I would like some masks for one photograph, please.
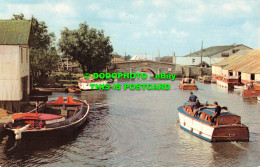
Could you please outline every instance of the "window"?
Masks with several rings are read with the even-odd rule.
[[[220,56],[225,57],[229,57],[229,53],[222,53],[222,55]]]
[[[21,63],[23,63],[23,51],[22,47],[20,51],[21,57]]]
[[[28,48],[25,49],[26,59],[26,63],[28,63],[29,57]]]
[[[251,74],[251,80],[255,80],[255,74]]]

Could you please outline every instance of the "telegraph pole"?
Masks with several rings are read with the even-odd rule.
[[[202,65],[202,57],[203,45],[203,41],[202,39],[201,48],[201,67]]]
[[[158,62],[160,62],[160,51],[159,49],[158,56]]]

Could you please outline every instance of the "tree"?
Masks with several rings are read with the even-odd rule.
[[[34,78],[38,76],[40,76],[49,75],[56,67],[57,66],[59,57],[56,50],[54,46],[55,37],[54,33],[50,33],[48,32],[48,28],[45,23],[46,22],[40,22],[35,18],[32,16],[31,20],[31,24],[32,24],[30,37],[29,42],[30,48],[29,52],[30,60],[30,70],[33,77]],[[12,20],[25,20],[25,18],[23,14],[18,15],[14,14]]]
[[[93,28],[89,28],[89,26],[85,23],[83,23],[79,25],[79,29],[75,30],[70,30],[67,28],[61,32],[61,38],[59,42],[59,46],[61,51],[66,55],[70,56],[81,65],[83,72],[84,73],[88,72],[89,73],[100,72],[103,68],[104,70],[112,58],[113,47],[110,43],[110,41],[109,37],[105,37],[104,32],[103,30],[97,30]]]
[[[132,56],[128,55],[126,56],[125,57],[125,61],[127,61],[131,59],[131,57]]]
[[[41,77],[45,75],[50,75],[54,69],[55,70],[57,67],[57,63],[59,59],[59,56],[57,56],[57,52],[55,48],[54,47],[49,50],[45,51],[41,49],[32,49],[30,53],[33,55],[30,60],[31,64],[32,71],[33,76],[41,76]]]
[[[112,57],[115,58],[122,58],[122,56],[115,52],[115,53],[112,54]]]

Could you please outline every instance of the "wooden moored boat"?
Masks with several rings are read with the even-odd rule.
[[[43,136],[45,137],[49,135],[67,135],[73,132],[86,121],[89,110],[89,106],[87,102],[75,99],[68,97],[66,102],[63,101],[63,97],[59,97],[57,101],[50,101],[43,104],[38,107],[29,113],[17,113],[12,116],[12,122],[5,124],[5,129],[15,134],[15,140],[19,140],[23,137],[28,137],[32,138],[36,136]]]
[[[216,76],[217,86],[229,89],[234,89],[234,85],[238,85],[239,83],[239,79],[237,77],[231,76],[218,76],[217,78]]]
[[[108,81],[106,80],[97,79],[93,79],[91,75],[91,78],[87,79],[86,79],[83,77],[79,79],[78,84],[79,88],[82,90],[92,90],[99,89],[95,86],[98,85],[103,85],[108,84]],[[94,85],[93,88],[92,88],[90,84],[93,84]]]
[[[202,77],[198,77],[198,81],[202,82],[203,83],[207,84],[211,83],[211,76],[200,76]]]
[[[211,84],[216,84],[217,82],[216,77],[214,76],[212,76],[211,80]]]
[[[248,97],[248,98],[252,97],[256,98],[256,97],[260,96],[260,82],[250,82],[252,83],[247,83],[244,87],[244,89],[242,93],[243,97]]]
[[[201,107],[199,117],[195,117],[191,106],[188,102],[178,108],[179,121],[182,129],[196,136],[211,142],[222,141],[249,141],[249,134],[248,127],[242,124],[241,125],[241,121],[240,116],[231,113],[226,111],[227,112],[222,112],[221,115],[216,118],[215,119],[216,124],[212,125],[210,121],[210,116],[212,116],[215,110],[214,105],[210,105],[205,107]]]
[[[68,89],[68,92],[73,93],[81,93],[81,90],[79,88],[71,87],[66,88]]]
[[[195,83],[195,79],[189,78],[183,78],[181,82],[179,84],[179,88],[183,90],[198,90],[198,89]]]

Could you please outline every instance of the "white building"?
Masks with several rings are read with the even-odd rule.
[[[175,57],[175,64],[188,65],[199,65],[201,62],[201,54],[202,56],[202,62],[204,62],[211,66],[213,64],[215,64],[221,62],[225,58],[230,56],[240,51],[248,51],[252,50],[251,48],[241,44],[237,45],[233,45],[217,46],[213,46],[202,50],[191,53],[185,56],[179,56]]]
[[[10,111],[16,112],[20,112],[20,107],[28,101],[28,96],[30,92],[30,82],[29,59],[29,38],[31,26],[31,22],[27,20],[0,20],[0,81],[0,107]]]
[[[188,57],[180,56],[176,56],[174,60],[174,64],[187,65],[199,65],[201,62],[201,58],[199,57]],[[215,58],[207,57],[203,57],[202,60],[204,62],[211,66],[211,65],[219,62],[223,60],[225,58]]]

